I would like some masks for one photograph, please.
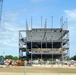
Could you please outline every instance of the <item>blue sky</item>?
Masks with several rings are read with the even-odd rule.
[[[30,29],[30,22],[31,24],[30,19],[32,15],[33,19],[33,27],[40,27],[40,19],[41,15],[43,18],[43,22],[42,23],[44,28],[45,19],[47,19],[48,23],[47,21],[47,27],[50,27],[51,29],[51,16],[55,17],[54,18],[54,27],[60,27],[60,20],[61,16],[64,16],[64,20],[66,17],[68,20],[68,28],[70,32],[69,39],[70,37],[70,56],[76,55],[76,39],[75,41],[76,35],[76,24],[75,26],[76,22],[76,0],[4,0],[3,4],[2,19],[2,24],[0,30],[0,55],[11,55],[17,56],[19,55],[18,50],[18,31],[26,28],[25,21],[27,19],[29,27]],[[3,53],[4,51],[4,54]]]

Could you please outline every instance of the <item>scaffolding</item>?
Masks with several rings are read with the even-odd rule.
[[[44,59],[42,60],[52,59],[53,62],[54,60],[55,59],[59,59],[63,61],[69,57],[69,33],[68,26],[67,28],[64,26],[67,26],[67,19],[64,21],[63,20],[63,16],[60,20],[60,26],[62,27],[58,28],[53,28],[53,17],[51,17],[52,19],[52,28],[47,28],[47,18],[45,21],[45,25],[43,29],[42,26],[42,16],[41,19],[41,28],[32,28],[32,16],[31,18],[31,29],[28,29],[27,26],[28,28],[27,20],[26,22],[26,30],[20,30],[19,33],[19,58],[27,58],[27,60],[31,60],[31,61],[35,59]],[[25,33],[25,35],[23,38],[22,33]],[[25,52],[25,55],[22,54]]]

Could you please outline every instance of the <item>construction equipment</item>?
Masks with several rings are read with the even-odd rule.
[[[24,61],[22,60],[16,60],[16,61],[19,67],[20,66],[24,66]]]

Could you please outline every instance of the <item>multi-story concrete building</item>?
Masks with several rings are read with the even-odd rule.
[[[50,59],[54,60],[55,59],[59,59],[63,60],[68,56],[69,48],[69,40],[68,36],[69,34],[69,30],[65,29],[64,30],[61,26],[61,28],[33,28],[29,30],[28,29],[24,30],[20,30],[19,33],[19,57],[21,58],[26,56],[28,60],[29,59],[31,59],[31,60],[36,59],[40,58],[38,59],[43,59],[45,60]],[[22,32],[25,33],[25,37],[22,37]],[[25,52],[25,56],[24,54]]]

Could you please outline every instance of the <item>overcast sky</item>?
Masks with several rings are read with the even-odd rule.
[[[32,15],[33,19],[33,28],[36,27],[40,27],[40,18],[41,16],[43,17],[43,21],[42,23],[44,28],[45,19],[47,19],[47,27],[51,28],[51,16],[55,17],[54,18],[54,28],[56,27],[60,27],[60,20],[61,16],[64,16],[64,21],[66,17],[68,20],[68,27],[70,34],[69,33],[70,45],[70,56],[72,56],[76,55],[76,0],[4,0],[3,4],[2,17],[2,24],[0,30],[0,55],[12,55],[17,56],[19,55],[18,50],[19,50],[18,47],[18,41],[19,43],[18,39],[19,35],[18,36],[18,31],[26,28],[25,22],[26,18],[30,29],[31,17]]]

